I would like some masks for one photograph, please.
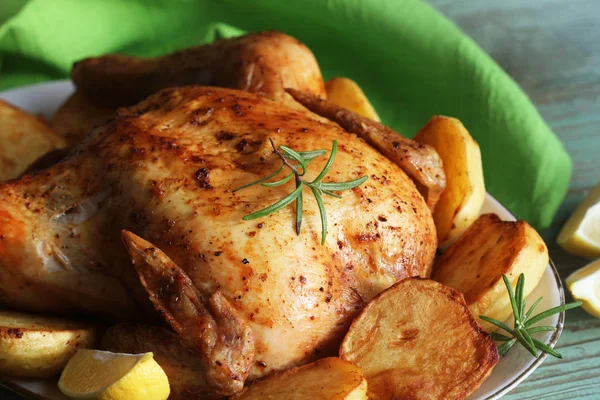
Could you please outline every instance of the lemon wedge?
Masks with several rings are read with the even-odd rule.
[[[590,258],[595,258],[600,257],[600,184],[595,187],[578,207],[563,227],[556,242],[566,251],[573,254]]]
[[[596,317],[600,318],[600,260],[597,260],[576,271],[567,278],[566,281],[567,286],[573,297],[577,300],[582,302],[582,308],[590,314]]]
[[[63,371],[58,383],[59,389],[67,396],[77,399],[119,400],[164,400],[168,398],[170,391],[168,379],[165,373],[153,357],[153,353],[137,354],[126,354],[95,350],[88,350],[80,349],[70,360]]]

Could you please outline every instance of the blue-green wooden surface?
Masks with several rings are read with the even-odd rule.
[[[566,254],[555,244],[556,234],[566,219],[591,188],[600,182],[600,0],[430,0],[433,5],[455,22],[485,50],[520,84],[565,146],[573,160],[574,168],[569,192],[551,228],[542,233],[560,273],[563,278],[589,261]],[[543,399],[553,400],[574,399],[600,399],[600,319],[594,318],[579,310],[568,311],[564,332],[558,344],[563,360],[548,359],[527,379],[504,398],[508,400]]]
[[[555,245],[555,238],[559,228],[589,190],[600,181],[600,0],[429,0],[432,4],[474,38],[525,90],[563,143],[573,159],[574,169],[569,192],[551,228],[542,233],[562,278],[585,264],[587,260],[568,255]],[[528,378],[504,398],[508,400],[543,399],[553,400],[574,399],[600,399],[600,319],[593,318],[579,309],[568,313],[564,332],[557,346],[565,358],[561,360],[548,359]],[[0,388],[0,400],[21,399],[4,389]]]

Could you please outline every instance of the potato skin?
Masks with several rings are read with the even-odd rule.
[[[349,78],[341,77],[335,77],[328,81],[325,85],[326,94],[329,101],[337,105],[345,108],[378,122],[381,121],[375,110],[358,84]]]
[[[405,399],[463,399],[476,390],[492,371],[499,358],[495,343],[488,334],[482,331],[468,309],[461,293],[432,280],[419,278],[410,278],[399,282],[372,299],[354,321],[340,348],[340,357],[359,366],[368,382],[369,397],[380,400]]]
[[[502,274],[507,274],[513,288],[521,272],[525,274],[524,296],[528,296],[537,285],[549,262],[548,250],[544,242],[537,232],[526,221],[502,221],[496,214],[484,214],[479,217],[456,242],[449,247],[436,261],[432,278],[463,293],[470,310],[477,319],[482,314],[501,321],[507,320],[512,311],[505,285],[502,279]],[[488,331],[496,330],[494,325],[478,319],[481,326]]]
[[[116,109],[105,107],[97,106],[91,103],[84,95],[79,92],[75,92],[62,104],[52,117],[51,122],[52,127],[66,139],[70,146],[74,146],[81,142],[91,131],[94,127],[102,123],[116,113]]]
[[[444,248],[456,240],[478,217],[485,198],[485,187],[480,149],[477,143],[458,119],[442,116],[434,116],[421,130],[414,138],[417,142],[429,145],[435,149],[442,160],[447,182],[446,187],[439,199],[433,212],[433,216],[438,235],[439,247]]]
[[[64,139],[40,119],[0,99],[0,143],[0,182],[16,178],[26,171],[29,165],[48,152],[57,149],[63,148],[66,144]]]
[[[351,363],[336,357],[330,357],[321,359],[313,363],[276,373],[256,381],[248,386],[241,392],[231,397],[230,400],[253,400],[272,399],[305,400],[321,399],[334,400],[367,400],[367,383],[358,367]]]
[[[29,322],[24,320],[23,327],[16,326],[20,317],[24,314],[5,312],[0,312],[0,373],[10,376],[38,378],[46,378],[58,375],[75,352],[80,348],[91,348],[96,344],[97,332],[96,328],[90,325],[52,318],[40,317],[37,319],[45,324],[25,327]],[[8,318],[12,318],[11,323],[4,323]]]

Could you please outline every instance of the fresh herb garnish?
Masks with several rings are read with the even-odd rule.
[[[334,140],[330,155],[323,169],[315,179],[308,181],[302,178],[306,174],[308,166],[313,159],[326,154],[327,150],[320,150],[297,152],[288,147],[282,145],[277,148],[272,139],[269,139],[274,151],[281,159],[283,163],[276,171],[258,180],[235,189],[234,192],[260,183],[263,187],[274,187],[282,185],[294,178],[297,187],[288,195],[267,207],[243,217],[245,221],[256,219],[269,215],[278,211],[295,201],[296,205],[296,222],[295,227],[296,233],[300,235],[303,207],[303,190],[305,186],[310,188],[316,200],[320,212],[322,232],[321,237],[321,244],[324,244],[327,232],[327,217],[322,195],[326,195],[334,197],[341,198],[336,192],[352,189],[359,186],[367,180],[367,176],[345,182],[322,182],[333,165],[337,152],[337,141]],[[286,167],[291,171],[286,177],[274,182],[265,182],[281,173]],[[297,165],[292,165],[291,162],[297,162]]]
[[[503,274],[503,279],[507,289],[514,316],[514,328],[512,329],[504,323],[495,319],[485,316],[480,316],[481,319],[497,326],[511,335],[509,336],[495,332],[491,333],[492,338],[496,341],[503,342],[498,348],[499,355],[504,356],[517,341],[531,353],[536,359],[540,355],[539,351],[543,352],[558,358],[562,358],[561,354],[547,345],[532,337],[531,334],[539,332],[550,331],[555,331],[557,327],[551,326],[532,326],[536,323],[555,314],[580,306],[582,302],[574,302],[555,307],[530,317],[536,307],[541,302],[542,297],[536,300],[525,314],[524,281],[524,273],[520,273],[514,292],[511,286],[507,275]]]

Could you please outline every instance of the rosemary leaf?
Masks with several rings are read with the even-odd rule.
[[[269,187],[276,187],[284,184],[290,181],[294,176],[293,172],[292,174],[291,172],[289,175],[282,179],[278,181],[274,182],[268,182],[262,183],[262,186]]]
[[[561,354],[547,345],[538,340],[534,338],[532,338],[535,345],[535,346],[543,352],[553,356],[557,358],[562,359],[563,357]]]
[[[320,194],[317,188],[311,187],[311,189],[317,202],[320,214],[321,220],[322,231],[321,238],[321,245],[325,244],[325,240],[327,232],[327,220],[325,208]]]
[[[527,320],[528,320],[530,316],[533,312],[534,310],[537,306],[542,301],[543,297],[543,296],[539,298],[538,298],[530,308],[527,312],[524,319]]]
[[[499,327],[509,333],[513,334],[513,333],[512,329],[502,322],[492,318],[485,316],[479,316],[479,318],[485,321],[493,324]]]
[[[283,164],[280,168],[271,174],[258,180],[242,186],[238,188],[233,190],[233,192],[236,192],[242,189],[244,189],[257,184],[268,180],[274,177],[282,171],[284,167],[284,165]]]
[[[326,164],[318,176],[310,183],[317,183],[321,181],[326,175],[329,171],[332,165],[334,160],[337,153],[337,141],[335,140],[334,139],[332,148],[329,159],[328,159]]]
[[[521,273],[518,278],[514,293],[507,275],[503,274],[502,278],[505,284],[514,314],[514,329],[509,328],[506,324],[486,316],[479,316],[483,320],[489,322],[501,328],[514,337],[512,339],[508,336],[498,333],[491,333],[494,340],[505,342],[498,349],[499,354],[504,356],[517,341],[531,353],[535,358],[539,357],[540,351],[558,358],[562,358],[562,355],[545,344],[530,335],[540,332],[556,331],[557,328],[553,326],[531,326],[545,318],[581,305],[581,302],[570,303],[546,310],[529,319],[530,316],[541,301],[542,297],[538,298],[524,315],[525,306],[524,285],[525,276]]]
[[[368,176],[364,176],[362,177],[351,181],[343,182],[323,182],[319,183],[319,188],[330,191],[339,191],[352,189],[360,185],[368,179]]]
[[[296,234],[299,236],[300,234],[302,221],[303,205],[303,196],[301,191],[300,193],[296,199],[296,222],[295,226],[296,230]],[[300,188],[302,184],[301,182],[297,182],[297,187],[300,186]]]
[[[498,352],[501,356],[505,356],[512,346],[516,343],[516,339],[514,338],[498,347]]]
[[[342,198],[342,196],[325,189],[321,188],[321,192],[324,194],[337,198]]]
[[[503,278],[506,287],[508,292],[511,305],[513,312],[515,322],[520,321],[521,317],[519,312],[519,308],[517,305],[514,293],[507,275],[503,274],[502,278]]]
[[[552,326],[536,326],[534,327],[526,328],[526,330],[531,336],[531,334],[541,332],[556,331],[557,328]]]
[[[548,317],[553,315],[582,305],[582,302],[574,302],[566,304],[560,306],[554,307],[548,310],[542,312],[533,317],[525,322],[524,326],[529,327],[534,324]]]
[[[305,160],[309,161],[322,155],[328,154],[326,150],[312,150],[314,151],[295,152],[304,158]]]
[[[273,139],[269,138],[273,150],[284,164],[276,171],[265,177],[234,190],[234,192],[260,183],[263,187],[277,187],[285,184],[295,177],[296,189],[291,193],[268,207],[245,216],[242,219],[246,221],[266,216],[278,211],[295,201],[296,205],[295,229],[297,234],[300,234],[303,215],[303,186],[308,186],[311,190],[318,205],[321,219],[322,231],[321,244],[324,244],[327,232],[327,216],[322,197],[324,195],[340,198],[342,197],[333,191],[341,191],[351,189],[358,186],[368,179],[367,175],[349,182],[330,182],[324,183],[320,181],[326,176],[330,169],[337,153],[337,141],[333,141],[331,153],[323,169],[311,183],[301,178],[307,171],[307,167],[314,158],[327,154],[326,150],[318,150],[298,152],[286,146],[276,147]],[[265,182],[277,175],[286,167],[291,171],[286,177],[274,182]],[[291,161],[295,161],[299,164],[295,166]]]
[[[299,176],[303,176],[306,173],[308,164],[306,159],[304,158],[299,154],[293,150],[287,147],[282,145],[283,146],[279,146],[280,150],[284,153],[285,156],[288,156],[285,158],[289,158],[298,162],[302,168],[302,173],[298,173]]]
[[[517,329],[514,330],[515,337],[519,342],[524,347],[535,357],[537,358],[539,354],[531,338],[527,333],[525,330]]]
[[[517,283],[515,289],[515,298],[516,302],[519,312],[519,318],[522,318],[524,313],[525,300],[524,297],[524,275],[525,274],[521,273],[518,278]],[[519,322],[524,322],[520,320]]]
[[[266,216],[278,211],[288,205],[292,203],[301,193],[304,185],[301,183],[295,190],[285,197],[270,206],[243,217],[243,220],[247,221]]]

